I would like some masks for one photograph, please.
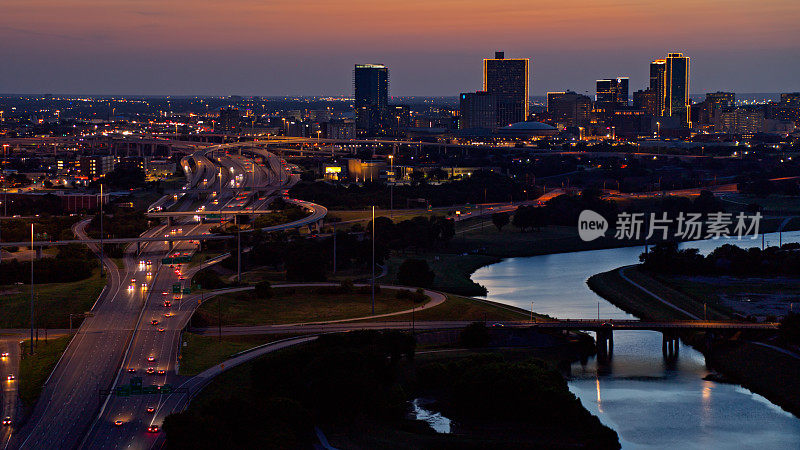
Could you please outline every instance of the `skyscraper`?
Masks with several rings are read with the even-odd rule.
[[[576,93],[572,91],[564,92],[551,92],[547,93],[547,111],[551,116],[554,121],[565,126],[587,126],[591,120],[592,102],[590,97]]]
[[[628,106],[629,90],[629,77],[616,77],[618,78],[596,80],[596,106],[612,110]]]
[[[665,110],[668,116],[680,118],[681,122],[691,127],[689,86],[690,80],[690,58],[683,55],[683,53],[668,53],[666,60],[666,91]]]
[[[690,79],[690,58],[685,56],[681,53],[669,53],[666,58],[653,61],[650,66],[650,89],[656,93],[660,113],[655,115],[678,118],[684,125],[691,126],[689,87]]]
[[[482,128],[493,129],[497,129],[497,97],[493,94],[483,91],[460,94],[459,115],[459,129],[465,129]]]
[[[496,118],[498,126],[505,126],[513,123],[527,120],[529,112],[529,58],[506,59],[503,52],[495,52],[495,59],[484,59],[483,91],[496,96],[497,106],[497,113]]]
[[[384,128],[388,107],[388,86],[389,82],[388,69],[385,65],[377,64],[356,64],[354,71],[354,87],[356,123],[357,134],[380,134]]]

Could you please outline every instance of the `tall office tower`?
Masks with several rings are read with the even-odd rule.
[[[479,91],[472,93],[464,93],[460,94],[459,115],[459,129],[485,128],[490,129],[497,129],[497,97],[493,94],[483,91]]]
[[[215,131],[234,134],[240,132],[240,125],[241,115],[239,109],[231,107],[229,108],[221,108],[219,112],[219,118],[215,127]]]
[[[495,59],[484,59],[483,91],[496,95],[497,101],[497,126],[505,126],[510,124],[527,120],[529,112],[529,58],[506,59],[503,52],[495,52]]]
[[[596,80],[596,106],[613,110],[626,107],[628,106],[629,90],[629,77],[619,77],[611,79]]]
[[[661,59],[651,62],[650,66],[649,89],[654,97],[655,99],[654,110],[650,112],[655,116],[664,116],[666,92],[666,60]]]
[[[388,69],[385,65],[377,64],[356,64],[354,71],[354,85],[356,124],[357,133],[362,135],[367,134],[371,135],[383,133],[388,107],[388,90],[389,80]]]
[[[685,56],[681,53],[669,53],[666,58],[653,61],[650,66],[650,89],[656,92],[659,100],[659,108],[662,112],[658,115],[678,118],[683,125],[691,126],[689,87],[690,81],[690,58]]]
[[[668,53],[666,60],[666,84],[667,88],[665,104],[665,109],[670,117],[679,117],[682,123],[691,127],[690,108],[690,58],[683,55],[683,53]]]
[[[587,126],[591,120],[592,102],[588,96],[578,94],[572,91],[564,92],[549,92],[547,95],[547,111],[556,122],[568,126]]]

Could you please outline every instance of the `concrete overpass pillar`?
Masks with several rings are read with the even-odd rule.
[[[35,258],[37,259],[41,259],[43,254],[43,249],[40,245],[40,247],[36,248],[35,254]]]
[[[672,334],[666,332],[662,334],[662,352],[664,359],[669,361],[677,359],[679,351],[679,338]]]
[[[611,359],[613,355],[613,331],[609,328],[597,329],[596,336],[597,356],[599,361],[603,362]]]
[[[174,248],[174,241],[170,241],[172,240],[168,241],[168,246],[170,253]]]
[[[141,242],[138,242],[137,240],[137,251],[136,253],[138,257],[141,253]]]

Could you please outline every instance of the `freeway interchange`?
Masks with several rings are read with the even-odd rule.
[[[220,217],[231,217],[241,210],[266,213],[271,200],[286,196],[286,191],[300,179],[290,172],[285,162],[269,152],[237,146],[233,155],[225,144],[204,149],[182,160],[187,176],[186,190],[177,196],[168,195],[151,205],[150,212],[165,213],[167,221],[128,241],[137,243],[126,248],[121,267],[106,255],[102,262],[107,274],[107,285],[70,343],[43,387],[41,396],[21,428],[3,427],[14,434],[0,444],[14,448],[152,448],[161,436],[158,430],[165,416],[187,403],[170,401],[170,396],[154,394],[125,397],[98,394],[141,380],[144,386],[178,385],[188,379],[179,375],[178,358],[181,332],[199,303],[182,301],[193,274],[207,265],[190,267],[186,264],[162,264],[162,257],[191,257],[198,249],[201,238],[214,238],[208,232],[215,225],[186,212],[217,210]],[[325,208],[312,203],[288,199],[309,211],[309,216],[292,223],[269,227],[269,231],[319,224],[327,212]],[[85,218],[72,229],[99,256],[99,245],[84,232],[90,220]],[[7,345],[4,340],[0,346],[19,349],[16,340]],[[5,360],[19,360],[12,353]]]

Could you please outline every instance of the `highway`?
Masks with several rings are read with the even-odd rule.
[[[190,278],[201,266],[181,273],[181,264],[174,268],[162,264],[154,273],[153,285],[149,291],[130,348],[117,374],[113,387],[130,384],[132,378],[142,378],[144,386],[175,383],[178,348],[182,325],[189,317],[186,306],[181,300],[181,294],[174,295],[171,288],[175,283],[187,288]],[[152,422],[153,413],[147,411],[148,407],[156,408],[159,403],[159,395],[140,395],[128,397],[108,396],[101,399],[104,403],[100,415],[93,423],[80,448],[150,448],[157,435],[147,431]],[[197,246],[182,243],[170,253],[192,254]],[[211,225],[183,225],[187,233],[196,232],[195,228],[207,228]],[[155,258],[166,256],[166,248],[162,247],[155,251]],[[173,301],[173,306],[165,307],[164,300]],[[181,281],[178,273],[182,274],[187,280]],[[116,426],[115,421],[122,421]]]
[[[0,425],[0,448],[5,448],[11,437],[16,425],[15,421],[20,417],[20,406],[17,401],[18,395],[18,380],[9,380],[8,377],[13,374],[15,379],[19,373],[20,351],[20,344],[21,336],[17,335],[0,336],[0,356],[0,370],[0,399],[2,402],[2,411],[0,411],[0,420],[4,420],[9,417],[12,423],[7,425],[4,424]]]
[[[137,270],[138,262],[132,248],[128,248],[123,259],[124,268],[120,270],[110,258],[105,257],[103,262],[107,270],[108,283],[92,309],[93,316],[85,320],[71,341],[61,359],[43,387],[42,393],[23,430],[11,440],[14,447],[35,449],[42,448],[74,448],[82,438],[96,411],[98,390],[107,386],[118,366],[137,320],[145,294],[140,285],[149,281],[145,272]],[[90,219],[85,219],[77,224],[74,230],[80,238],[87,238],[84,230]],[[148,231],[145,235],[156,235],[163,232],[163,226]],[[137,289],[130,291],[126,288],[134,279]],[[99,250],[96,245],[90,245],[95,252]]]

